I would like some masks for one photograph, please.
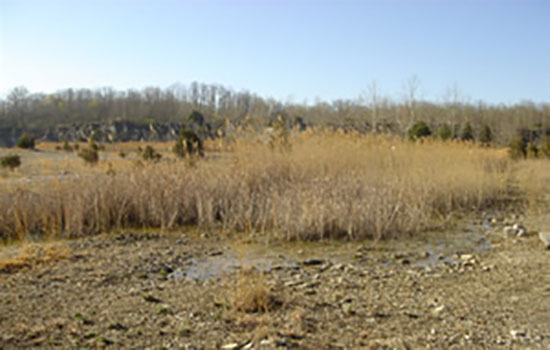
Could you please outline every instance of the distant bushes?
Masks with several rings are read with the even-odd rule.
[[[174,145],[172,151],[178,158],[182,158],[196,156],[204,157],[204,148],[203,143],[199,136],[193,131],[189,129],[185,129],[180,132],[178,139]]]
[[[148,145],[142,150],[141,155],[143,160],[153,162],[159,161],[162,157],[162,155],[155,150],[153,146]]]
[[[438,139],[445,141],[450,140],[453,138],[453,131],[449,125],[445,123],[438,128],[435,135]]]
[[[479,141],[482,145],[486,146],[490,145],[493,140],[493,134],[491,128],[486,124],[485,123],[482,127],[479,137]]]
[[[516,160],[521,159],[536,159],[540,158],[545,159],[550,159],[550,137],[548,136],[541,141],[539,145],[533,141],[526,142],[524,138],[519,135],[512,139],[508,146],[508,153],[511,158]]]
[[[16,168],[20,166],[21,164],[20,156],[18,155],[6,155],[8,156],[1,157],[0,160],[0,166],[3,168],[7,168],[12,171]]]
[[[508,152],[509,156],[513,159],[521,159],[526,158],[527,154],[527,145],[526,143],[521,136],[515,136],[510,142],[508,146]]]
[[[27,133],[23,133],[23,135],[18,139],[17,143],[17,147],[24,149],[31,149],[31,150],[35,148],[35,138],[31,135]]]
[[[477,141],[480,144],[484,146],[490,146],[494,139],[493,130],[486,124],[482,125],[476,141],[475,131],[471,123],[467,122],[462,125],[455,125],[453,127],[447,123],[440,124],[436,129],[435,133],[432,133],[432,130],[426,122],[422,121],[417,121],[409,130],[407,135],[410,140],[418,140],[423,138],[432,137],[443,141],[458,140],[469,142]]]
[[[81,149],[78,153],[78,156],[83,159],[86,163],[90,165],[94,165],[98,163],[99,159],[99,154],[97,149],[93,147],[88,147],[90,148],[85,148]]]
[[[427,124],[423,121],[417,121],[411,128],[408,133],[408,136],[410,140],[417,140],[426,137],[430,136],[432,134],[431,130]]]
[[[542,141],[539,149],[540,151],[541,156],[546,158],[549,159],[550,159],[550,136],[546,136]]]
[[[470,123],[468,122],[466,122],[463,126],[460,135],[460,140],[465,141],[472,141],[475,139],[474,136],[474,132],[472,127]]]

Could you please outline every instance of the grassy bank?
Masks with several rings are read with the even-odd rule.
[[[292,151],[277,151],[258,139],[239,140],[232,145],[231,152],[224,152],[200,161],[194,166],[165,156],[161,162],[137,166],[129,159],[113,162],[107,173],[105,164],[92,168],[84,166],[64,180],[45,180],[37,183],[12,185],[0,195],[0,236],[9,239],[22,239],[31,234],[71,237],[93,234],[112,229],[131,227],[155,227],[170,229],[185,225],[197,225],[241,231],[251,230],[280,235],[288,239],[357,238],[386,238],[414,232],[443,222],[456,212],[466,213],[498,205],[507,196],[512,167],[504,151],[479,147],[467,143],[411,142],[391,138],[353,135],[305,133],[291,138]]]

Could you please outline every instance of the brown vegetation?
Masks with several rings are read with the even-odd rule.
[[[109,172],[84,167],[82,172],[63,181],[45,181],[10,189],[0,196],[0,234],[4,239],[22,238],[31,233],[47,234],[74,237],[127,227],[157,227],[165,229],[191,224],[237,230],[249,230],[274,233],[287,239],[358,238],[385,238],[405,233],[412,233],[443,221],[455,213],[487,208],[498,204],[506,197],[511,165],[504,152],[475,146],[469,143],[446,143],[429,140],[419,143],[384,137],[307,132],[292,138],[292,152],[282,152],[272,149],[258,138],[237,140],[232,146],[233,152],[199,162],[193,167],[171,159],[135,168],[130,160],[109,161]]]
[[[71,252],[69,248],[61,243],[34,244],[24,243],[21,247],[15,247],[14,253],[9,257],[0,256],[0,272],[13,272],[23,268],[45,263],[55,262],[69,258],[71,256]]]
[[[228,300],[228,305],[232,310],[247,313],[263,313],[268,312],[280,305],[282,301],[278,299],[278,297],[272,290],[268,283],[267,277],[255,269],[248,269],[237,273],[234,281],[234,285],[229,286],[224,297]]]

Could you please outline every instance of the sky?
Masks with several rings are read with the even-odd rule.
[[[149,86],[167,87],[175,83],[188,84],[194,81],[220,84],[238,90],[248,90],[264,97],[272,97],[289,102],[311,103],[318,100],[352,99],[368,93],[374,81],[379,95],[400,100],[414,78],[418,83],[416,97],[438,103],[448,99],[452,90],[464,102],[482,101],[494,104],[510,104],[529,100],[539,103],[550,102],[550,1],[544,0],[363,0],[13,0],[0,0],[0,96],[5,96],[15,86],[25,86],[32,92],[54,92],[61,89],[113,87],[117,89],[142,88]]]

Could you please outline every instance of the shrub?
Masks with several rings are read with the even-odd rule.
[[[63,144],[63,150],[68,152],[72,152],[73,151],[73,147],[69,144],[67,140],[65,140]]]
[[[205,120],[203,114],[195,110],[189,115],[188,120],[190,123],[195,124],[201,126],[204,124]]]
[[[172,149],[173,153],[179,158],[184,158],[186,154],[183,137],[182,139],[181,135],[177,140]]]
[[[176,154],[177,157],[182,158],[189,156],[193,156],[197,155],[203,157],[204,155],[204,150],[202,141],[194,131],[187,129],[185,129],[180,132],[180,136],[173,147],[172,151]]]
[[[527,146],[527,158],[534,159],[538,158],[538,155],[539,151],[536,145],[533,141],[530,141]]]
[[[78,156],[84,160],[87,164],[94,165],[98,163],[99,159],[99,155],[97,150],[90,147],[91,148],[86,148],[81,150],[78,154]]]
[[[269,142],[272,149],[277,149],[281,151],[286,152],[290,151],[292,147],[289,139],[290,133],[289,124],[288,126],[287,120],[285,116],[281,114],[276,120],[272,125],[273,127],[273,132],[270,136],[270,140]]]
[[[540,145],[539,150],[541,156],[546,158],[550,159],[550,136],[548,136],[544,139],[543,139]]]
[[[417,121],[411,128],[408,133],[408,136],[410,140],[415,140],[430,136],[432,133],[428,125],[423,121]]]
[[[16,168],[20,166],[21,164],[20,156],[18,155],[8,155],[1,158],[0,159],[0,165],[4,168],[8,168],[12,171]]]
[[[460,134],[460,139],[464,141],[470,141],[474,140],[473,128],[469,122],[467,122],[463,127]]]
[[[125,158],[127,154],[123,151],[121,151],[118,153],[119,157],[124,159]]]
[[[155,150],[152,146],[148,145],[147,145],[143,151],[142,154],[142,158],[147,161],[157,161],[161,159],[162,157],[162,155]]]
[[[17,147],[25,149],[34,149],[35,147],[35,140],[33,136],[27,133],[23,133],[23,134],[19,139],[17,142]]]
[[[451,128],[448,124],[442,124],[438,129],[436,133],[436,137],[437,137],[440,139],[445,141],[450,139],[453,138],[453,132]]]
[[[488,124],[484,124],[481,130],[481,132],[479,136],[479,141],[482,145],[489,146],[493,139],[492,131]]]
[[[521,136],[517,136],[510,141],[509,146],[508,152],[509,156],[513,159],[517,159],[524,158],[527,156],[527,145],[526,143]]]

